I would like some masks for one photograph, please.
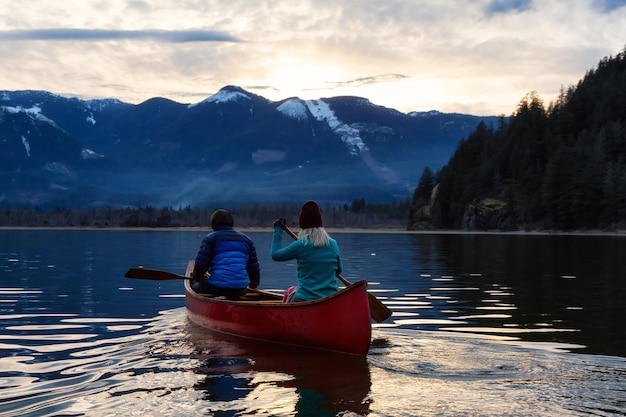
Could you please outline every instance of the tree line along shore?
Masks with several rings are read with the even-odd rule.
[[[211,208],[193,208],[189,206],[182,208],[164,207],[160,208],[149,206],[130,208],[116,208],[110,207],[85,209],[64,207],[57,207],[49,209],[27,207],[7,208],[0,210],[0,227],[99,228],[170,228],[193,227],[210,227],[210,217],[212,212],[219,207]],[[406,201],[387,203],[367,203],[362,199],[355,199],[351,203],[338,206],[322,205],[324,226],[331,228],[381,229],[405,229],[409,216],[410,202],[407,197]],[[235,227],[250,228],[258,228],[271,227],[276,218],[286,218],[288,226],[297,226],[299,204],[243,205],[235,207],[224,207],[232,212],[235,219]]]

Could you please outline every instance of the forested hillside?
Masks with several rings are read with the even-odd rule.
[[[515,113],[509,118],[502,118],[497,126],[491,127],[482,124],[467,138],[461,142],[449,162],[437,174],[427,169],[414,193],[408,229],[431,227],[451,229],[550,229],[561,230],[626,228],[626,48],[616,56],[605,58],[576,85],[562,90],[560,96],[546,108],[536,93],[530,93],[521,101]]]

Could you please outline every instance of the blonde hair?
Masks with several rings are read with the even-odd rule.
[[[307,228],[301,229],[298,235],[298,239],[302,239],[305,246],[310,242],[312,242],[314,247],[321,247],[329,245],[329,241],[330,237],[323,227],[314,227],[312,228]]]

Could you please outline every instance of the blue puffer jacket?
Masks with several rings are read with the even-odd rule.
[[[230,226],[219,226],[215,231],[206,235],[202,242],[195,261],[194,277],[203,276],[205,272],[209,272],[209,283],[222,288],[238,288],[242,289],[247,287],[256,288],[260,281],[260,269],[254,244],[249,237]]]

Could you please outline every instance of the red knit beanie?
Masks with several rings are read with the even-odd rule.
[[[322,218],[319,206],[315,201],[306,201],[301,208],[299,216],[299,224],[300,228],[306,229],[304,228],[322,227]]]

